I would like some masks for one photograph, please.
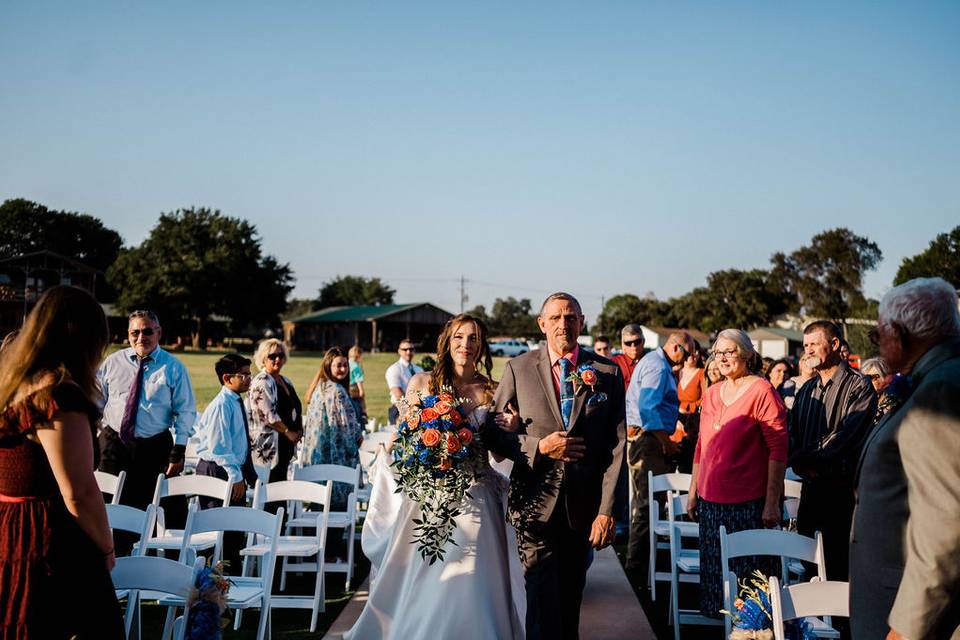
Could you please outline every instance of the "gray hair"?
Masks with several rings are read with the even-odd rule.
[[[713,346],[712,351],[716,351],[718,342],[722,339],[729,340],[735,344],[740,357],[746,364],[748,370],[752,373],[758,373],[762,365],[762,360],[747,332],[741,329],[728,328],[719,332]]]
[[[153,311],[147,310],[133,310],[128,316],[128,322],[129,322],[137,318],[145,318],[154,324],[160,327],[160,323],[157,315]]]
[[[860,367],[860,372],[869,376],[872,371],[881,376],[886,376],[891,373],[890,368],[886,361],[880,357],[876,357],[863,361]]]
[[[641,326],[637,324],[628,324],[622,328],[621,333],[621,340],[630,336],[638,337],[644,339],[643,331]]]
[[[269,338],[261,341],[258,345],[253,358],[256,367],[260,370],[264,369],[266,358],[274,349],[278,345],[285,356],[289,358],[289,352],[285,343],[279,339],[273,338]]]
[[[927,340],[933,340],[956,336],[960,336],[960,313],[956,289],[942,278],[916,278],[891,289],[880,302],[878,315],[881,322],[895,323],[901,326],[912,336]]]
[[[561,292],[556,292],[547,297],[542,304],[538,315],[542,316],[545,308],[547,304],[554,300],[565,300],[576,306],[578,313],[582,315],[582,307],[576,298],[569,293]]]

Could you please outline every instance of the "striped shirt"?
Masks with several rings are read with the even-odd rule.
[[[872,427],[877,405],[877,397],[870,380],[853,370],[845,363],[841,363],[832,377],[824,383],[818,374],[807,381],[797,393],[789,421],[789,464],[803,479],[830,477],[853,478],[864,442]]]

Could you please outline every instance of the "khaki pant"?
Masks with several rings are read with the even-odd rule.
[[[626,563],[627,569],[638,569],[645,573],[649,571],[649,517],[648,472],[658,475],[671,471],[660,443],[656,437],[650,433],[643,433],[638,438],[627,443],[627,454],[633,497],[631,508],[631,519]]]

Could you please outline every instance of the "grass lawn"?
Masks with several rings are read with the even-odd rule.
[[[361,362],[365,376],[366,405],[369,416],[377,419],[378,423],[386,423],[389,404],[389,394],[386,386],[385,373],[387,368],[399,358],[396,353],[369,354],[364,354]],[[219,391],[220,387],[214,371],[214,364],[226,352],[177,352],[173,354],[187,366],[196,396],[198,411],[202,411]],[[281,372],[292,381],[302,402],[306,404],[307,400],[304,396],[310,383],[320,366],[322,354],[314,352],[294,353]],[[494,358],[494,378],[498,379],[508,358]],[[414,361],[417,362],[425,354],[418,354]],[[248,357],[252,357],[251,353],[244,353]]]

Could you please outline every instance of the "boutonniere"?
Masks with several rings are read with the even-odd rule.
[[[579,392],[584,386],[590,386],[591,392],[595,392],[595,386],[598,381],[598,375],[596,370],[592,365],[584,364],[579,367],[567,377],[567,381],[573,382],[575,386],[575,392]]]

